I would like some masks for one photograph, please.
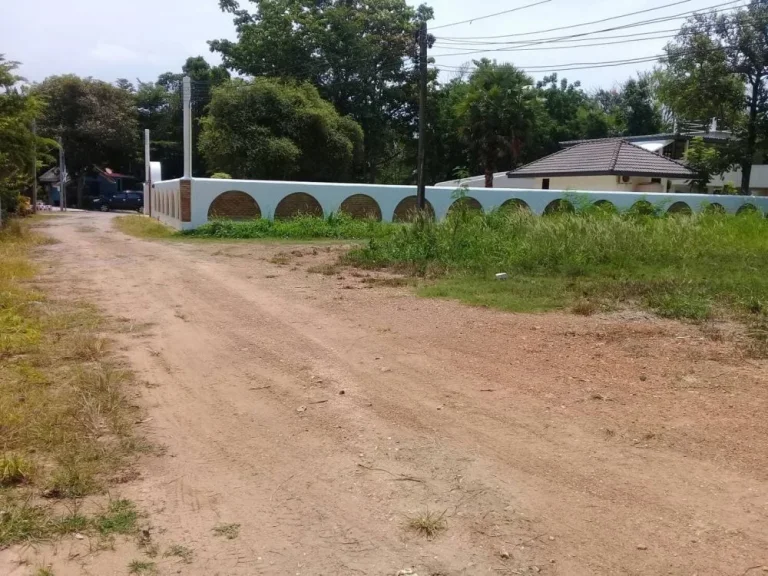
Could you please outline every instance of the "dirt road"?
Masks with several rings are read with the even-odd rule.
[[[158,559],[160,574],[215,575],[393,575],[410,570],[419,576],[494,574],[608,575],[736,575],[768,573],[768,363],[742,359],[730,343],[704,337],[699,328],[640,316],[583,318],[564,314],[516,315],[415,297],[408,288],[377,287],[352,269],[330,276],[307,273],[307,267],[332,260],[337,247],[256,243],[149,242],[127,237],[113,229],[110,214],[83,213],[55,219],[46,231],[62,242],[44,249],[40,258],[49,265],[45,278],[64,293],[91,300],[108,313],[147,330],[121,336],[120,346],[144,382],[137,401],[146,411],[145,432],[165,453],[141,460],[141,478],[124,489],[146,512],[161,545],[180,544],[194,550],[191,564],[174,557]],[[55,574],[125,574],[134,549],[81,556],[67,563],[63,545],[52,560]],[[428,511],[444,516],[446,529],[430,541],[407,528],[408,519]],[[240,524],[238,538],[226,539],[211,531],[219,524]]]

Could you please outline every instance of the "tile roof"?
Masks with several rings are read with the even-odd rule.
[[[589,141],[572,146],[511,171],[507,174],[509,178],[575,176],[610,175],[643,176],[677,178],[692,178],[695,173],[681,163],[651,152],[624,140],[611,139]]]

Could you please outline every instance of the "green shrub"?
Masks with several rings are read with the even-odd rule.
[[[187,236],[238,239],[280,238],[287,239],[311,239],[315,238],[342,239],[361,239],[386,237],[403,226],[401,225],[368,220],[355,219],[343,213],[333,213],[324,218],[306,215],[301,215],[291,219],[280,220],[258,219],[236,221],[224,219],[213,220],[193,230],[185,232]]]

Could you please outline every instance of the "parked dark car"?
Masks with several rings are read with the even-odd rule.
[[[101,196],[93,199],[93,206],[104,212],[112,210],[123,210],[142,211],[144,203],[143,192],[129,191],[130,192],[118,193],[111,196]]]

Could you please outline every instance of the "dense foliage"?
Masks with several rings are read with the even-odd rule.
[[[361,157],[363,134],[359,125],[348,117],[340,116],[331,104],[321,99],[316,89],[308,83],[296,84],[265,78],[258,78],[251,82],[240,80],[229,81],[214,90],[208,114],[203,120],[200,148],[209,166],[239,179],[290,179],[324,181],[343,180],[351,178],[356,163]]]
[[[55,143],[36,136],[33,131],[33,124],[43,111],[44,103],[20,84],[23,79],[14,73],[19,63],[5,60],[0,53],[0,219],[5,212],[14,212],[19,204],[19,192],[31,182],[33,171],[41,162],[50,158],[48,152],[55,147]]]

